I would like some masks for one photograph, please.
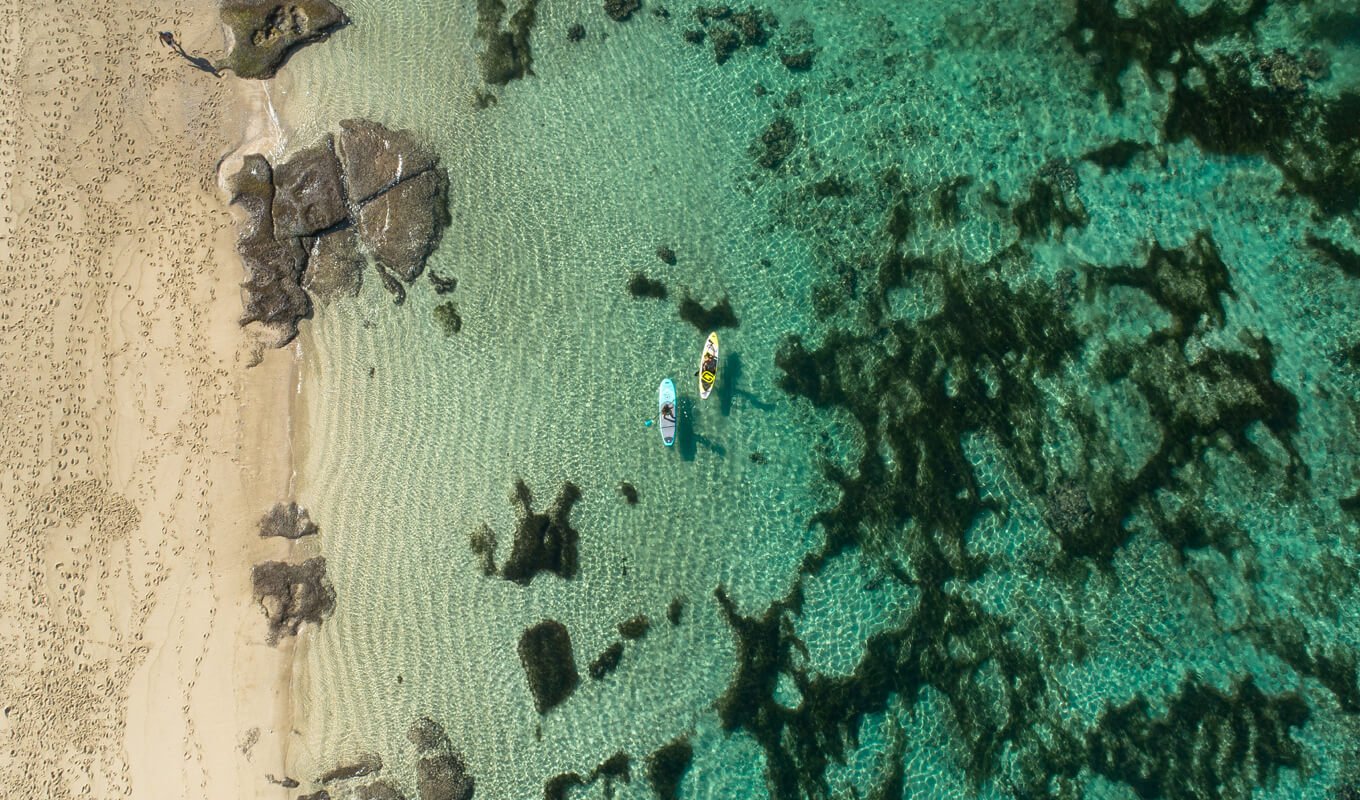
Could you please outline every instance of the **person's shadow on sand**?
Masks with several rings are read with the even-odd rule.
[[[191,55],[186,52],[182,46],[175,38],[172,32],[162,31],[158,34],[161,42],[171,48],[196,68],[219,78],[221,77],[219,70],[206,58]]]

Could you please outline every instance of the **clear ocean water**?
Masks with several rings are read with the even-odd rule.
[[[751,18],[648,0],[625,22],[609,20],[600,0],[540,1],[529,37],[533,73],[498,87],[483,83],[475,2],[348,0],[349,28],[293,57],[276,85],[290,148],[308,146],[352,116],[412,130],[438,150],[450,179],[450,224],[428,266],[459,284],[440,298],[422,276],[397,307],[370,269],[360,296],[320,308],[305,328],[297,494],[318,522],[338,609],[312,636],[302,672],[294,774],[316,776],[365,752],[382,755],[382,780],[417,797],[409,725],[421,716],[441,723],[485,798],[538,798],[554,775],[590,773],[618,751],[629,756],[631,781],[594,779],[564,797],[794,798],[1360,798],[1360,644],[1359,229],[1360,9],[1354,2],[805,0],[760,4]],[[579,536],[579,571],[567,580],[546,571],[523,584],[484,574],[470,539],[489,526],[503,564],[517,529],[516,481],[544,513],[569,483],[580,490],[568,520]],[[517,649],[522,632],[545,618],[565,624],[581,681],[562,704],[538,714]],[[681,318],[687,296],[705,308],[730,301],[718,390],[701,402],[692,374],[708,328]],[[680,440],[668,450],[650,426],[662,377],[680,387]],[[639,613],[652,623],[602,680],[586,669]],[[635,273],[665,284],[665,300],[629,294]],[[445,336],[432,310],[450,299],[463,329]],[[713,43],[731,35],[738,45],[720,64]]]

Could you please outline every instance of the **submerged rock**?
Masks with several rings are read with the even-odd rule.
[[[258,525],[260,537],[280,537],[294,540],[318,533],[318,527],[309,517],[308,512],[294,502],[283,503],[279,502],[260,521]]]
[[[347,119],[340,122],[341,132],[336,140],[335,147],[344,176],[350,204],[359,205],[401,182],[433,169],[438,163],[437,155],[418,141],[412,131],[392,130],[378,123],[365,120]]]
[[[407,734],[407,739],[415,746],[420,757],[416,764],[417,789],[420,800],[470,800],[474,793],[475,779],[466,772],[466,765],[461,754],[453,748],[444,728],[429,717],[421,717],[413,723]]]
[[[436,247],[447,224],[447,176],[440,170],[429,170],[401,183],[362,206],[359,213],[358,230],[361,239],[377,261],[409,283],[420,274],[429,255]]]
[[[636,11],[640,8],[640,4],[639,0],[604,0],[604,8],[605,12],[609,18],[617,22],[621,22],[626,20]]]
[[[670,247],[662,246],[657,248],[655,252],[659,260],[668,266],[672,266],[676,264],[676,254]]]
[[[404,800],[403,795],[394,787],[385,781],[380,780],[358,787],[355,791],[355,797],[359,800]]]
[[[675,800],[679,794],[679,785],[684,773],[688,770],[693,754],[692,746],[682,737],[662,747],[647,759],[647,777],[660,800]]]
[[[566,699],[579,683],[579,676],[575,667],[569,634],[565,626],[549,618],[524,631],[519,642],[518,651],[538,713],[543,714]]]
[[[786,116],[779,116],[761,133],[750,149],[750,154],[760,166],[772,170],[778,167],[789,157],[797,143],[797,133],[792,123]]]
[[[303,45],[324,39],[347,21],[343,12],[327,0],[293,0],[289,2],[275,2],[271,0],[224,0],[220,8],[220,18],[231,34],[230,48],[223,61],[215,65],[219,69],[230,69],[240,78],[257,79],[271,78],[294,50]]]
[[[575,577],[578,567],[577,542],[580,534],[570,525],[570,510],[580,496],[580,489],[570,482],[564,484],[548,513],[536,513],[531,509],[532,497],[527,485],[521,480],[516,483],[514,498],[519,508],[519,520],[510,556],[502,566],[502,577],[526,585],[539,571],[547,571],[566,579]]]
[[[642,273],[634,273],[627,283],[627,289],[632,297],[637,298],[665,299],[669,293],[664,283],[650,279]]]
[[[629,640],[640,638],[646,634],[650,626],[650,619],[644,614],[639,614],[623,622],[619,623],[618,628],[620,635]]]
[[[325,558],[315,557],[299,565],[276,561],[259,564],[252,569],[252,582],[255,597],[265,611],[269,627],[267,640],[274,645],[281,635],[296,635],[304,621],[319,624],[333,612],[336,598],[334,589],[325,577]]]
[[[616,641],[608,647],[593,661],[588,665],[588,673],[592,679],[599,680],[615,670],[619,664],[624,651],[624,643]]]
[[[630,483],[625,481],[620,483],[618,489],[621,494],[629,505],[636,505],[639,500],[639,494],[636,488]]]
[[[469,537],[469,546],[473,553],[478,556],[481,569],[484,575],[491,576],[496,575],[495,553],[497,542],[496,534],[486,523],[482,523],[479,527],[472,532]]]
[[[585,29],[583,25],[579,23],[570,25],[567,31],[567,40],[573,43],[581,41],[585,38]]]
[[[276,237],[305,236],[335,226],[348,216],[341,179],[340,166],[333,149],[333,138],[328,135],[322,143],[302,150],[274,168],[273,179],[275,191],[272,211]]]
[[[362,753],[350,763],[337,766],[320,777],[320,782],[324,784],[340,780],[345,780],[372,774],[379,771],[383,768],[383,759],[375,753]]]
[[[680,317],[694,326],[701,332],[708,332],[719,328],[730,327],[734,328],[739,326],[739,321],[732,309],[729,298],[725,297],[713,306],[707,309],[687,294],[678,309]]]
[[[488,84],[503,86],[513,80],[532,74],[532,53],[529,41],[529,33],[536,20],[536,0],[525,0],[521,8],[510,18],[507,30],[500,30],[500,23],[507,9],[502,0],[477,0],[478,22],[475,35],[485,43],[485,48],[479,58],[483,79]]]
[[[666,616],[670,624],[675,625],[679,624],[683,610],[684,602],[684,598],[680,597],[674,597],[667,606]]]
[[[434,317],[446,336],[451,336],[459,332],[462,326],[462,319],[452,302],[446,302],[437,306],[434,310]]]
[[[359,250],[359,241],[352,227],[328,232],[317,238],[312,245],[304,273],[302,285],[319,303],[326,304],[342,297],[356,297],[361,289],[364,259]]]

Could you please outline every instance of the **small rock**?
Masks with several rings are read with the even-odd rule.
[[[346,780],[371,774],[381,770],[384,763],[379,755],[371,753],[362,753],[351,763],[338,766],[323,775],[320,780],[321,783],[329,783],[340,780]]]
[[[259,537],[279,537],[294,540],[318,533],[318,526],[310,520],[308,512],[294,502],[281,503],[275,505],[258,523]]]
[[[588,667],[588,673],[592,679],[597,680],[601,679],[616,669],[621,659],[624,649],[623,642],[615,642],[605,649]]]
[[[666,616],[671,625],[678,625],[680,621],[683,609],[684,602],[684,598],[678,597],[674,597],[667,606]]]
[[[621,482],[618,488],[620,493],[629,505],[637,505],[639,498],[637,490],[630,482]]]
[[[656,249],[656,254],[659,260],[668,265],[672,266],[676,264],[676,254],[670,247],[662,246]]]
[[[706,32],[701,29],[688,29],[683,32],[682,36],[685,41],[691,44],[701,44],[706,37]]]
[[[585,35],[585,29],[583,25],[579,23],[575,23],[570,26],[567,31],[567,40],[570,42],[578,42],[584,39]]]

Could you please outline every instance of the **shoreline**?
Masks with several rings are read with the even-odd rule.
[[[212,56],[223,46],[216,4],[205,0],[167,8],[142,0],[92,0],[67,19],[23,0],[0,13],[8,46],[0,55],[0,83],[14,118],[0,144],[3,207],[0,252],[12,266],[0,280],[0,367],[8,376],[0,391],[7,414],[0,416],[0,507],[9,555],[0,560],[0,702],[0,794],[19,796],[282,798],[292,794],[266,776],[283,780],[293,724],[295,641],[265,644],[266,622],[251,590],[251,567],[260,561],[305,558],[315,544],[259,538],[255,524],[270,506],[291,496],[299,359],[297,345],[264,353],[257,367],[249,332],[240,328],[239,213],[228,207],[220,178],[234,156],[281,142],[263,83],[199,73],[156,40],[156,31],[170,29],[189,51]]]

